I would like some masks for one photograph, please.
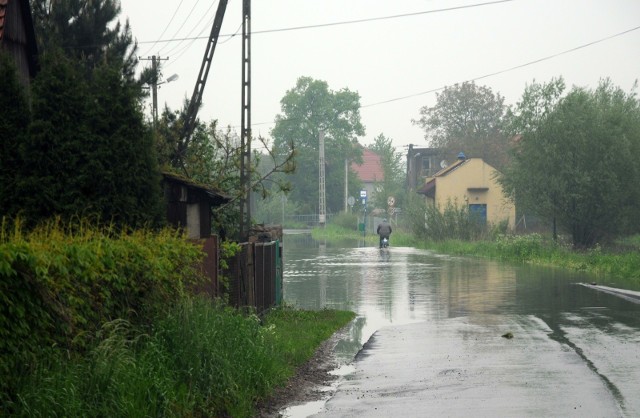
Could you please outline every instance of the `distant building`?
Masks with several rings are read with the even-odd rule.
[[[35,33],[29,0],[0,0],[0,50],[8,53],[13,59],[17,68],[19,77],[25,86],[30,86],[30,80],[35,77],[38,69],[37,64],[37,47]]]
[[[496,224],[506,220],[510,229],[514,229],[516,212],[514,204],[506,197],[501,186],[496,180],[497,170],[479,158],[466,158],[463,153],[460,153],[458,160],[442,169],[429,178],[417,189],[417,193],[424,195],[427,202],[443,209],[449,203],[468,206],[470,213],[475,214],[483,223]]]
[[[436,148],[419,148],[410,143],[407,155],[407,187],[409,191],[414,191],[424,183],[425,179],[432,176],[443,167],[447,164],[444,152]]]
[[[376,189],[376,185],[384,181],[384,173],[381,161],[381,157],[373,151],[363,147],[362,164],[351,162],[351,170],[356,174],[363,184],[364,189],[366,190],[368,199],[370,199],[375,195]]]

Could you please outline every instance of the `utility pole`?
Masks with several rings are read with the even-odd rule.
[[[241,193],[243,194],[240,200],[240,239],[248,239],[251,226],[251,35],[251,0],[243,0],[242,43],[242,92],[241,137],[241,164],[240,171]]]
[[[325,165],[324,134],[324,130],[320,130],[319,133],[319,223],[321,227],[324,227],[326,222],[326,207],[325,184]]]
[[[161,61],[168,60],[168,57],[164,58],[155,55],[145,58],[139,57],[140,60],[151,60],[152,64],[153,77],[151,82],[152,94],[152,116],[154,128],[157,124],[158,116],[157,91],[159,70],[159,64]]]
[[[345,159],[345,177],[344,198],[344,209],[345,213],[348,213],[348,173],[349,169],[348,164],[348,159]]]

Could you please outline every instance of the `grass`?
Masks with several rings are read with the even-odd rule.
[[[539,234],[517,235],[498,235],[494,240],[476,240],[470,241],[449,239],[440,241],[421,239],[412,234],[397,228],[391,236],[391,244],[398,247],[403,246],[434,250],[439,253],[483,257],[505,261],[558,267],[614,277],[640,282],[640,235],[628,237],[619,240],[610,247],[597,246],[587,251],[578,251],[573,249],[567,243],[557,243],[546,237]],[[362,239],[361,233],[329,224],[323,229],[313,229],[312,236],[317,239]],[[368,233],[366,242],[371,245],[377,245],[378,236]]]
[[[130,417],[165,416],[222,416],[251,417],[255,403],[268,396],[277,387],[286,383],[297,367],[311,357],[319,344],[353,319],[354,313],[328,310],[312,312],[283,308],[275,309],[262,320],[254,315],[244,315],[233,309],[215,304],[202,298],[189,298],[155,321],[150,329],[140,330],[123,320],[112,321],[103,327],[97,339],[99,343],[85,355],[70,356],[65,352],[53,349],[39,356],[33,373],[22,380],[15,403],[3,405],[0,410],[19,416],[126,416]]]

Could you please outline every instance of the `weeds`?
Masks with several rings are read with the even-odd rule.
[[[18,394],[19,402],[12,407],[16,415],[43,416],[221,416],[248,417],[252,415],[255,402],[268,396],[274,387],[284,384],[296,367],[311,357],[317,345],[353,318],[353,313],[332,311],[308,312],[285,308],[273,310],[262,322],[254,315],[243,315],[232,309],[201,298],[188,298],[154,322],[154,333],[148,335],[125,321],[119,320],[106,324],[96,336],[100,343],[85,356],[67,359],[61,349],[49,354],[46,361],[40,361],[34,373],[24,381]]]

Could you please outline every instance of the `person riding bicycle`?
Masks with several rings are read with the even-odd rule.
[[[387,219],[383,219],[382,223],[379,224],[377,228],[377,233],[379,236],[379,245],[381,249],[383,245],[383,239],[385,239],[389,240],[390,235],[392,231],[391,225],[387,222]]]

